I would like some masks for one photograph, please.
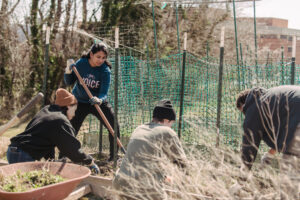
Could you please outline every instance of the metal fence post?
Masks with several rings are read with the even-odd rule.
[[[256,25],[256,9],[255,0],[253,0],[254,16],[254,34],[255,50],[255,61],[256,77],[258,80],[258,64],[257,55],[258,57],[257,52],[257,40]]]
[[[45,96],[44,99],[43,105],[45,105],[48,98],[47,91],[47,77],[48,71],[49,55],[49,46],[50,32],[50,28],[51,27],[47,26],[46,31],[46,35],[45,48],[44,65],[44,73],[43,88],[43,92]]]
[[[152,0],[152,8],[153,22],[153,28],[154,34],[155,46],[156,60],[157,66],[158,64],[158,51],[157,38],[156,31],[155,16],[154,1]]]
[[[180,47],[180,43],[179,30],[178,15],[178,6],[177,2],[178,1],[174,2],[176,11],[176,22],[177,32],[177,36],[178,50],[179,55],[181,52]]]
[[[235,4],[235,0],[233,0],[233,7],[234,19],[235,35],[236,51],[236,55],[238,71],[238,88],[240,92],[240,68],[239,57],[238,38],[237,31],[236,16]]]
[[[296,36],[293,36],[292,52],[292,56],[291,71],[291,85],[294,85],[295,83],[295,65],[296,49]]]
[[[245,88],[245,67],[243,59],[242,45],[240,42],[240,59],[242,74],[242,85],[243,83],[242,87]]]
[[[209,60],[209,43],[207,40],[206,45],[206,63],[207,61],[206,66],[206,128],[208,128],[208,116],[209,118],[208,114],[209,115],[208,111],[208,107],[209,91],[209,64],[208,66]]]
[[[152,118],[151,111],[151,103],[149,95],[150,93],[150,65],[149,61],[150,63],[149,58],[149,48],[147,43],[146,49],[147,53],[146,51],[147,55],[147,78],[148,76],[147,80],[148,84],[147,82],[148,86],[148,102],[149,116],[149,120],[150,122]]]
[[[219,145],[220,135],[220,124],[221,112],[222,94],[222,87],[223,73],[223,69],[224,51],[224,37],[225,27],[222,27],[221,33],[220,48],[220,56],[219,73],[218,91],[218,95],[217,112],[217,117],[216,124],[217,130],[216,147],[220,146]]]
[[[187,38],[187,33],[184,33],[184,43],[183,60],[181,81],[181,85],[180,100],[180,110],[179,117],[178,134],[179,139],[181,136],[182,118],[183,110],[184,92],[185,77],[186,59],[186,54]]]
[[[281,83],[283,86],[284,82],[284,48],[285,47],[281,46]]]
[[[114,139],[114,168],[116,168],[117,162],[117,150],[118,126],[118,80],[119,62],[119,29],[117,26],[115,29],[115,70],[114,89],[114,109],[115,113],[114,120],[114,134],[115,132]]]

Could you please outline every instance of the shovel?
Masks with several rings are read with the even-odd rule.
[[[98,104],[94,104],[95,107],[98,112],[103,120],[110,133],[114,138],[115,136],[115,135],[114,131],[111,126],[101,109],[99,105]],[[88,94],[89,98],[92,98],[93,96],[84,82],[82,78],[76,68],[74,64],[72,67],[72,69],[76,75],[80,83],[83,87],[87,94]],[[123,153],[126,154],[126,151],[123,146],[121,142],[117,136],[117,143]]]

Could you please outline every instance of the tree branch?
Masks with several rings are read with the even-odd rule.
[[[20,1],[21,0],[18,0],[15,4],[11,9],[11,10],[4,14],[5,15],[1,17],[4,17],[9,16],[13,11],[14,13],[15,8],[16,8]]]

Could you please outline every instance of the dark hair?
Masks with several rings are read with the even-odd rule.
[[[239,93],[236,101],[236,106],[238,109],[242,107],[245,103],[248,95],[249,95],[250,91],[250,89],[247,89]]]
[[[96,43],[98,44],[93,44],[89,50],[88,52],[84,52],[81,57],[81,58],[85,58],[89,59],[90,57],[90,53],[92,52],[94,54],[100,51],[104,52],[108,58],[108,50],[106,46],[102,43]],[[112,65],[111,64],[107,59],[105,62],[109,67],[111,70]]]
[[[63,113],[66,117],[67,115],[68,107],[66,106],[62,106],[64,107],[60,107],[62,111],[62,115]]]
[[[152,120],[152,121],[157,122],[163,122],[165,120],[162,118],[153,117]]]

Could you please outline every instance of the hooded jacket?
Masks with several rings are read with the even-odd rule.
[[[262,140],[270,147],[280,152],[287,153],[287,148],[293,138],[297,126],[300,121],[300,86],[279,86],[267,90],[263,88],[253,88],[247,97],[243,110],[245,117],[243,125],[244,132],[242,145],[242,160],[248,167],[250,169],[256,157],[261,140]]]
[[[97,97],[103,101],[107,100],[107,96],[110,84],[111,76],[111,72],[109,66],[105,63],[104,62],[101,66],[93,67],[89,64],[88,58],[80,58],[76,63],[76,67],[84,82],[89,89],[92,94],[92,95]],[[71,74],[64,74],[64,80],[67,86],[75,83],[72,92],[78,101],[82,103],[89,103],[89,97],[85,91],[83,87],[79,82],[77,77],[74,71],[73,70]]]
[[[81,151],[81,146],[80,142],[76,139],[75,135],[75,131],[70,122],[67,118],[62,112],[61,108],[57,105],[48,105],[38,112],[30,122],[27,126],[24,132],[19,134],[11,139],[11,146],[15,146],[20,148],[27,153],[36,160],[39,160],[43,158],[48,159],[54,159],[55,152],[54,150],[56,146],[63,155],[69,158],[76,163],[90,164],[92,161],[92,157],[88,155]]]

